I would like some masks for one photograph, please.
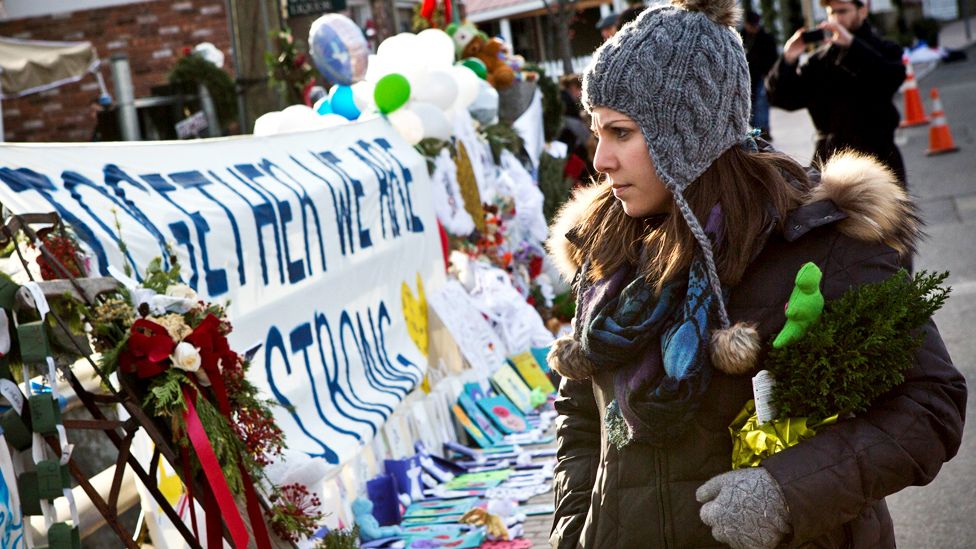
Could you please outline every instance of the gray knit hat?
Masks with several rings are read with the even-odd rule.
[[[675,202],[701,247],[718,307],[723,330],[730,327],[709,239],[682,194],[725,150],[746,140],[749,126],[751,83],[746,59],[740,36],[732,27],[739,21],[740,12],[735,0],[672,0],[671,4],[647,9],[634,21],[626,25],[596,51],[583,76],[583,104],[588,111],[596,107],[607,107],[627,115],[640,126],[659,177],[674,196]]]

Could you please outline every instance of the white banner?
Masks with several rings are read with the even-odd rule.
[[[57,211],[92,251],[92,270],[107,276],[108,265],[123,267],[117,222],[127,251],[125,258],[141,274],[152,257],[163,256],[168,242],[178,257],[184,280],[206,300],[231,302],[228,315],[235,328],[230,343],[240,352],[262,343],[251,367],[251,381],[281,403],[275,415],[285,431],[289,447],[337,464],[355,455],[370,440],[403,397],[418,384],[426,368],[426,304],[419,281],[430,291],[443,285],[443,263],[425,161],[382,118],[338,128],[270,137],[244,137],[175,143],[0,145],[0,202],[16,213]]]

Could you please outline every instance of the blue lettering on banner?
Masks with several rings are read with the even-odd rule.
[[[355,146],[350,148],[351,152],[372,170],[378,181],[379,189],[381,227],[383,238],[387,238],[386,218],[389,217],[391,237],[396,238],[400,236],[400,214],[396,205],[396,198],[399,197],[405,228],[408,232],[423,232],[423,224],[413,212],[409,186],[412,181],[412,174],[388,151],[392,148],[385,139],[376,139],[375,146],[364,140],[357,141]]]
[[[202,266],[207,287],[207,292],[212,298],[227,293],[229,289],[225,268],[211,269],[206,234],[210,232],[210,227],[205,218],[197,211],[189,212],[167,194],[178,189],[167,181],[159,174],[141,174],[140,178],[148,184],[155,190],[170,204],[185,216],[189,217],[196,230]],[[189,227],[184,221],[170,223],[169,227],[175,238],[177,243],[186,247],[190,260],[190,267],[192,274],[188,283],[194,289],[198,289],[199,270],[196,263],[194,248]]]
[[[376,345],[380,352],[382,360],[390,372],[396,372],[397,370],[390,361],[386,348],[385,335],[383,327],[383,321],[386,321],[387,326],[392,326],[392,321],[387,308],[385,302],[381,301],[378,311],[378,322],[374,326],[371,311],[367,311],[371,328]],[[403,366],[408,366],[415,370],[416,376],[407,378],[411,382],[410,391],[419,383],[423,376],[423,369],[419,366],[407,360],[399,353],[397,357],[399,363]],[[403,377],[392,374],[399,379],[404,379]],[[375,336],[379,332],[379,339]]]
[[[317,388],[311,368],[311,360],[309,354],[308,349],[314,342],[311,325],[310,323],[306,322],[293,329],[289,336],[292,353],[300,352],[303,356],[313,400],[319,418],[327,425],[336,431],[346,435],[354,437],[358,441],[362,441],[362,437],[356,433],[342,428],[332,422],[324,412],[322,407]]]
[[[92,250],[97,260],[99,273],[103,275],[108,275],[107,268],[109,264],[105,250],[101,243],[89,226],[62,205],[50,194],[57,189],[47,176],[26,168],[19,168],[12,170],[4,166],[0,171],[0,180],[7,184],[9,188],[18,193],[31,190],[36,192],[53,207],[60,217],[73,228],[78,237]]]
[[[303,260],[292,261],[289,244],[287,224],[292,221],[293,217],[290,203],[285,200],[278,200],[273,193],[260,183],[257,179],[268,176],[252,164],[238,164],[234,166],[241,174],[252,182],[254,187],[260,188],[272,198],[277,206],[282,237],[281,242],[284,252],[288,275],[289,283],[294,284],[304,279],[306,275]]]
[[[64,171],[62,177],[64,186],[71,196],[78,204],[116,243],[121,251],[123,247],[121,237],[107,223],[97,216],[83,200],[78,188],[80,186],[86,186],[91,188],[124,211],[124,207],[102,188],[96,185],[90,180],[75,172],[71,171]],[[125,255],[129,264],[135,266],[136,264],[129,250],[125,250]],[[134,269],[137,280],[141,280],[138,273],[138,269]],[[106,271],[102,274],[107,274],[107,265],[105,265]]]
[[[410,188],[413,182],[412,172],[400,162],[399,158],[391,152],[393,148],[386,138],[377,138],[373,140],[381,149],[390,161],[398,166],[403,180],[403,189],[401,192],[401,200],[405,200],[405,211],[408,218],[408,226],[410,231],[417,233],[424,232],[424,226],[421,219],[414,213],[412,196]]]
[[[399,395],[400,397],[405,396],[408,391],[406,387],[398,385],[392,382],[390,378],[385,375],[385,371],[381,371],[378,364],[380,359],[374,354],[364,331],[360,313],[355,314],[358,331],[358,337],[356,341],[356,345],[369,380],[371,379],[388,393]],[[341,317],[340,322],[346,320]]]
[[[364,438],[357,432],[340,426],[335,420],[339,417],[364,425],[370,429],[372,437],[378,432],[378,426],[387,419],[393,410],[392,406],[379,402],[370,402],[356,393],[352,380],[348,343],[349,338],[355,347],[369,386],[377,393],[393,395],[397,401],[416,386],[421,376],[421,369],[398,353],[397,359],[405,375],[398,375],[395,368],[390,362],[383,328],[392,325],[386,302],[379,301],[377,323],[373,322],[372,308],[367,308],[366,313],[372,338],[370,342],[364,328],[361,312],[354,312],[356,322],[348,310],[339,313],[339,332],[335,335],[325,314],[316,311],[312,322],[303,322],[290,331],[287,348],[279,327],[273,325],[268,332],[264,347],[267,380],[275,397],[288,412],[302,431],[323,448],[329,448],[319,439],[309,433],[317,431],[310,422],[305,410],[298,410],[279,388],[285,384],[291,387],[310,385],[312,399],[318,420],[327,428],[361,442]],[[313,373],[310,349],[314,344],[317,348],[328,392],[320,392],[321,382]],[[305,366],[305,375],[301,381],[293,373],[290,358],[299,354]],[[285,375],[275,375],[271,367],[273,353],[280,354],[285,366]],[[329,408],[334,408],[338,414],[330,419]],[[344,364],[340,364],[338,351],[341,347]],[[406,384],[385,384],[384,380]],[[351,414],[347,406],[356,411]],[[331,351],[326,353],[326,343]],[[379,379],[381,367],[383,380]]]
[[[339,322],[339,339],[345,364],[347,381],[351,380],[349,353],[348,355],[346,332],[350,333],[357,352],[362,360],[362,353],[359,340],[357,339],[355,329],[348,311],[342,311]],[[371,371],[365,362],[363,364],[363,370],[366,375],[368,385],[377,392],[386,393],[398,397],[397,393],[381,386],[374,378]],[[389,405],[377,403],[372,404],[379,407],[387,412],[382,414],[384,418],[392,412],[393,408]],[[368,404],[363,400],[359,398],[360,404],[365,406]],[[353,391],[353,396],[358,397]]]
[[[372,430],[372,435],[376,434],[376,425],[370,421],[349,415],[341,406],[337,396],[341,396],[348,405],[360,411],[367,411],[354,404],[339,382],[338,360],[335,343],[329,323],[324,314],[315,312],[315,328],[320,358],[332,401],[337,411],[345,417],[354,421],[365,424]],[[323,326],[326,330],[326,336],[330,347],[333,367],[330,369],[324,350],[324,342],[322,332]]]
[[[221,181],[223,185],[235,194],[251,208],[255,223],[256,238],[258,242],[260,263],[262,272],[263,283],[266,287],[269,283],[269,277],[266,257],[267,253],[263,237],[263,227],[270,225],[272,229],[275,243],[274,256],[278,261],[279,281],[284,284],[284,273],[281,255],[278,251],[280,247],[277,219],[275,211],[269,200],[262,193],[255,191],[265,203],[255,205],[248,200],[236,189],[231,184]],[[228,167],[228,172],[246,186],[252,188],[239,175]]]
[[[243,265],[243,253],[239,228],[235,218],[230,209],[220,201],[215,199],[207,190],[206,187],[213,184],[208,178],[198,171],[187,171],[168,174],[171,180],[185,188],[195,189],[202,194],[205,198],[219,207],[224,211],[231,226],[234,240],[236,258],[239,281],[240,286],[245,284],[245,277]]]
[[[150,220],[127,194],[121,183],[126,182],[136,189],[148,194],[148,189],[139,182],[130,177],[115,165],[108,164],[103,167],[103,175],[105,183],[110,187],[121,201],[125,211],[145,228],[156,240],[159,247],[163,268],[168,270],[170,261],[165,238],[161,231]]]
[[[410,372],[399,370],[390,363],[385,348],[385,341],[376,334],[382,332],[377,330],[377,325],[374,321],[372,311],[368,309],[366,313],[369,327],[372,337],[373,345],[377,353],[377,366],[384,376],[391,381],[406,383],[406,392],[410,392],[421,378],[412,376]],[[380,313],[377,317],[381,318],[386,311],[386,304],[381,300],[379,309]],[[362,331],[362,326],[357,312],[357,322],[360,322],[360,331]],[[386,314],[387,320],[389,320],[388,314]],[[364,334],[363,339],[366,339]]]
[[[276,379],[271,367],[273,351],[278,351],[285,365],[285,373],[290,376],[292,371],[288,357],[288,353],[281,334],[277,327],[270,326],[264,347],[265,351],[265,373],[273,395],[288,412],[303,433],[322,448],[322,452],[318,453],[308,452],[312,457],[322,457],[331,464],[338,464],[338,455],[327,445],[308,431],[291,402],[279,389]]]
[[[311,212],[314,222],[318,241],[323,273],[327,270],[325,253],[320,221],[317,209],[314,203],[303,186],[284,170],[275,164],[265,159],[261,163],[261,168],[282,185],[290,190],[297,198],[302,216],[302,225],[305,248],[305,255],[308,261],[308,273],[310,277],[313,273],[309,242],[308,218],[307,209]],[[290,179],[301,192],[285,182],[275,174],[275,170]]]
[[[318,153],[313,153],[313,157],[337,175],[342,180],[342,187],[337,194],[335,189],[328,179],[305,166],[292,156],[292,160],[311,174],[326,183],[332,196],[337,226],[340,238],[340,249],[343,256],[347,256],[347,240],[348,242],[348,255],[356,254],[356,245],[353,232],[353,204],[355,208],[356,234],[359,240],[359,248],[364,249],[372,246],[372,241],[369,230],[362,227],[360,201],[365,195],[361,181],[352,177],[341,167],[339,158],[334,154],[328,151]]]

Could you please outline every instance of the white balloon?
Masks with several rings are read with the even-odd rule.
[[[410,85],[411,98],[415,98],[420,90],[425,90],[430,87],[429,80],[429,74],[426,69],[414,66],[404,66],[403,70],[395,71],[406,77]]]
[[[458,92],[458,86],[452,73],[442,70],[437,70],[427,73],[427,81],[421,86],[417,88],[412,88],[412,98],[418,101],[423,102],[431,103],[443,110],[451,108],[457,98]]]
[[[343,116],[332,113],[319,116],[319,120],[322,128],[326,128],[345,125],[350,122]]]
[[[458,91],[453,107],[459,110],[467,109],[470,104],[475,100],[479,93],[481,80],[469,69],[465,67],[456,65],[451,67],[450,72],[454,78]]]
[[[441,68],[446,68],[453,65],[455,53],[455,46],[452,38],[442,30],[438,29],[430,28],[420,32],[417,36],[426,55],[427,66],[432,69]]]
[[[373,109],[374,101],[373,97],[375,88],[375,81],[364,80],[352,85],[354,102],[357,108],[363,113]]]
[[[388,115],[388,119],[392,125],[409,145],[414,145],[420,142],[423,138],[424,129],[422,120],[417,114],[407,108],[402,107]]]
[[[416,60],[419,45],[416,34],[405,32],[391,37],[383,41],[379,46],[377,50],[377,55],[382,58],[391,61],[412,60]]]
[[[422,122],[424,138],[433,138],[446,141],[451,138],[453,131],[452,127],[444,113],[439,107],[431,103],[419,102],[412,102],[406,107],[418,116]]]
[[[364,80],[374,83],[384,76],[394,71],[393,70],[386,59],[382,58],[375,54],[370,54],[368,58],[367,70],[365,75]]]
[[[272,111],[262,115],[255,120],[253,135],[258,136],[267,136],[274,135],[278,133],[282,118],[282,113],[279,111]]]
[[[320,116],[307,105],[292,105],[281,111],[281,121],[278,129],[278,133],[283,133],[312,130],[320,128]]]

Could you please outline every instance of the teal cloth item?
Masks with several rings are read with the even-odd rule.
[[[667,283],[658,297],[649,282],[638,273],[616,296],[603,303],[581,300],[596,309],[587,317],[593,319],[581,334],[581,345],[588,359],[601,367],[612,368],[616,400],[604,420],[613,433],[614,444],[621,448],[632,440],[656,446],[664,446],[684,433],[698,409],[711,378],[711,368],[708,361],[708,349],[714,306],[717,299],[712,289],[702,260],[699,256],[692,263],[687,281],[678,280]],[[615,278],[629,275],[616,273],[608,279],[595,283],[591,291],[600,292],[602,283],[614,287],[618,282]]]

